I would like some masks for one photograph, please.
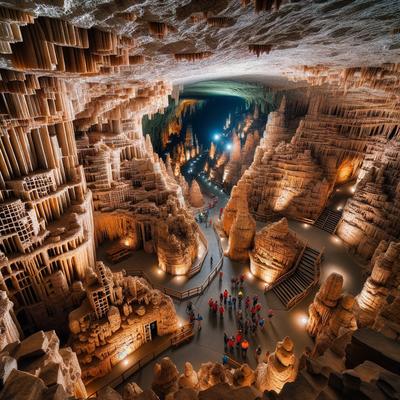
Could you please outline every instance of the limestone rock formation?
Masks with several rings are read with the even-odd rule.
[[[189,202],[192,207],[199,208],[203,206],[204,205],[204,201],[203,196],[201,192],[200,187],[197,181],[193,180],[190,187]]]
[[[306,328],[308,333],[317,339],[314,350],[315,354],[323,354],[328,347],[332,344],[335,339],[347,332],[354,331],[357,327],[354,306],[355,300],[352,295],[342,295],[343,278],[340,274],[332,273],[325,281],[316,295],[313,302],[309,308],[309,317]]]
[[[54,331],[46,332],[40,331],[19,342],[12,343],[5,347],[0,354],[1,364],[4,369],[3,378],[4,386],[0,393],[0,399],[12,398],[15,399],[27,399],[25,398],[40,399],[45,398],[46,394],[51,392],[50,388],[56,389],[59,393],[60,399],[66,399],[67,397],[82,398],[86,397],[86,389],[81,379],[81,370],[75,353],[69,348],[59,348],[60,341]],[[15,369],[10,371],[10,361]]]
[[[180,375],[178,382],[179,388],[188,388],[197,389],[199,384],[198,377],[196,371],[195,372],[192,365],[190,362],[186,362],[184,368],[184,373]]]
[[[256,370],[256,386],[261,392],[268,391],[280,392],[286,383],[294,381],[297,374],[296,365],[296,359],[293,352],[294,348],[293,342],[290,338],[286,337],[283,340],[277,343],[275,352],[270,355],[267,363],[263,363],[259,364]]]
[[[160,268],[169,273],[175,275],[183,275],[187,274],[198,254],[198,228],[193,219],[185,209],[180,209],[165,216],[158,226],[157,239],[156,246]]]
[[[392,303],[386,304],[382,306],[375,318],[372,328],[377,331],[381,333],[385,336],[398,342],[400,341],[400,296],[397,296]]]
[[[244,387],[253,385],[255,382],[255,372],[251,369],[247,363],[243,363],[239,368],[235,369],[235,371],[233,375],[233,385],[235,386]]]
[[[96,267],[96,274],[89,278],[86,284],[87,297],[80,306],[69,314],[69,326],[71,333],[72,348],[76,353],[82,369],[82,378],[86,381],[105,375],[129,354],[151,339],[150,323],[157,322],[157,335],[163,335],[174,332],[177,328],[178,322],[174,306],[171,298],[154,289],[142,278],[126,276],[121,272],[113,273],[103,264],[99,262]]]
[[[226,369],[225,369],[223,365],[218,363],[209,362],[207,363],[203,363],[198,371],[199,387],[202,391],[221,383],[232,383],[232,376],[230,372]]]
[[[294,267],[305,244],[289,228],[287,218],[282,218],[281,220],[266,226],[255,235],[254,248],[250,254],[250,269],[251,273],[261,279],[269,285],[273,283],[292,268]]]
[[[323,283],[309,308],[309,317],[306,328],[307,332],[313,337],[317,336],[318,334],[325,325],[332,315],[339,302],[342,295],[343,281],[343,276],[336,273],[331,273]]]
[[[152,385],[152,388],[157,395],[163,398],[170,393],[177,391],[178,387],[178,381],[179,373],[175,365],[169,357],[164,357],[160,363],[155,364],[154,369],[154,377]]]
[[[0,351],[7,345],[19,341],[20,337],[20,331],[21,329],[13,311],[13,303],[9,299],[5,291],[0,291]]]
[[[378,247],[373,256],[373,264],[371,274],[367,279],[360,294],[356,297],[356,313],[359,327],[372,325],[378,313],[386,303],[386,299],[392,288],[397,288],[399,283],[400,259],[400,242],[383,242]]]
[[[245,261],[249,259],[249,251],[253,244],[253,240],[256,228],[256,224],[248,209],[246,195],[242,194],[240,203],[238,206],[235,219],[229,231],[229,246],[227,254],[232,260]]]

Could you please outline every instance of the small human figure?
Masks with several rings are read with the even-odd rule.
[[[245,275],[243,274],[241,274],[240,277],[240,284],[243,285],[245,279]]]
[[[237,300],[235,296],[232,298],[232,301],[234,309],[236,309],[236,304]]]
[[[222,358],[222,364],[224,365],[228,364],[229,359],[227,355],[225,353]]]
[[[224,302],[223,301],[224,296],[222,292],[221,291],[219,298],[220,296],[220,303]]]
[[[225,351],[228,345],[228,339],[229,339],[226,333],[224,331],[224,347]]]
[[[255,311],[256,309],[257,314],[259,314],[262,308],[261,304],[259,303],[258,302],[255,306]]]
[[[245,359],[247,356],[247,351],[249,347],[249,342],[245,339],[243,339],[241,343],[242,355],[243,358]]]
[[[232,310],[232,297],[230,294],[227,301],[228,307],[229,308],[227,309]]]
[[[210,260],[210,266],[212,269],[213,263],[213,258],[211,255]]]
[[[239,330],[236,335],[236,346],[238,349],[240,345],[243,338],[242,332]]]
[[[270,321],[274,315],[274,313],[272,309],[269,309],[268,312],[268,317]]]
[[[243,296],[243,292],[241,291],[239,291],[238,296],[238,306],[241,307],[242,303]]]
[[[213,306],[214,303],[213,298],[210,298],[208,302],[209,307],[210,311],[212,310]]]
[[[260,330],[264,330],[265,322],[266,321],[262,318],[260,318],[258,322],[260,329]]]
[[[228,348],[231,353],[232,353],[234,348],[235,343],[235,339],[232,335],[228,340]]]
[[[228,303],[227,302],[228,296],[229,294],[226,288],[223,293],[224,304]]]
[[[214,314],[216,314],[218,310],[218,303],[216,300],[213,304],[213,306],[212,306]]]
[[[219,281],[221,282],[223,278],[223,273],[222,269],[219,273]]]
[[[189,314],[193,311],[193,305],[191,301],[190,300],[187,304],[186,309],[186,313]]]
[[[192,311],[189,316],[189,320],[191,325],[194,325],[195,320],[196,318],[195,319],[195,315]]]
[[[258,296],[256,295],[254,296],[253,297],[253,306],[255,306],[258,302]]]
[[[250,304],[250,297],[248,296],[246,296],[245,302],[245,306],[246,312],[249,308]]]
[[[225,309],[224,308],[222,304],[221,304],[219,308],[220,317],[221,319],[223,318]]]
[[[203,319],[203,318],[198,312],[197,319],[196,317],[198,324],[198,331],[200,331],[202,329],[201,322]]]

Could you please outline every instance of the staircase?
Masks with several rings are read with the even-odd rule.
[[[288,309],[292,307],[308,294],[312,287],[318,282],[319,276],[319,264],[321,253],[309,247],[306,247],[294,273],[287,278],[272,289],[275,294],[284,306]]]
[[[327,208],[325,208],[316,221],[315,220],[314,226],[327,232],[333,235],[339,222],[342,216],[342,212],[341,211],[337,211]]]

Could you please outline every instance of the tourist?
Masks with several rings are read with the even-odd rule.
[[[248,335],[251,323],[249,319],[247,318],[244,325],[244,333],[246,337]]]
[[[222,320],[224,313],[225,309],[224,308],[222,304],[221,304],[219,308],[220,317]]]
[[[254,322],[255,319],[256,311],[256,307],[254,306],[253,306],[250,311],[251,313],[251,317]]]
[[[199,314],[198,313],[196,320],[197,318],[198,326],[198,331],[200,331],[202,327],[201,326],[201,322],[203,319],[203,317]]]
[[[223,293],[224,303],[226,306],[228,296],[229,294],[226,288]]]
[[[260,318],[258,322],[260,329],[260,330],[264,330],[265,322],[266,321],[262,318]]]
[[[246,296],[245,303],[245,307],[246,311],[248,311],[250,304],[250,297],[248,296]]]
[[[240,284],[243,285],[245,279],[245,275],[243,274],[241,274],[240,277]]]
[[[252,323],[251,330],[252,334],[254,335],[257,329],[257,324],[254,320]]]
[[[269,309],[268,312],[268,317],[270,321],[274,315],[274,313],[272,309]]]
[[[241,307],[242,303],[243,296],[243,292],[241,291],[239,291],[238,296],[238,306]]]
[[[258,302],[258,296],[256,295],[254,296],[253,297],[253,307],[254,305],[255,307]]]
[[[226,333],[224,331],[224,348],[226,351],[228,344],[228,339],[229,339]]]
[[[186,307],[186,313],[189,314],[193,311],[193,305],[191,301],[189,301]]]
[[[211,256],[210,259],[210,268],[212,268],[213,264],[213,256]]]
[[[235,289],[236,279],[237,278],[233,277],[231,279],[231,287],[233,291]]]
[[[196,318],[195,319],[195,315],[192,311],[189,316],[189,320],[191,325],[194,325],[195,320]]]
[[[218,303],[216,300],[213,304],[213,308],[212,306],[214,314],[216,314],[218,310]]]
[[[231,312],[232,308],[232,297],[230,294],[227,301],[228,307],[228,308]]]
[[[242,332],[243,331],[239,330],[236,335],[236,346],[238,349],[240,345],[243,338]]]
[[[262,307],[261,304],[259,304],[259,303],[255,305],[255,309],[258,315],[259,315],[260,312]]]
[[[232,298],[233,307],[236,309],[236,304],[237,300],[235,296]]]
[[[222,281],[223,277],[223,273],[222,269],[219,273],[219,281]]]
[[[224,365],[228,364],[229,358],[225,353],[222,358],[222,364]]]
[[[235,343],[235,339],[232,335],[228,340],[228,348],[231,353],[232,353],[234,348]]]
[[[220,303],[222,304],[224,296],[222,292],[221,291],[219,298],[220,296]]]
[[[257,363],[259,362],[259,358],[262,352],[261,346],[259,345],[258,345],[255,351],[255,356]]]
[[[249,342],[245,339],[243,339],[241,343],[242,355],[243,358],[245,359],[247,356],[247,351],[249,347]]]
[[[213,306],[214,303],[213,298],[210,298],[208,302],[209,307],[210,311],[212,310]]]

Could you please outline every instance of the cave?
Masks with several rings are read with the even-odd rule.
[[[0,10],[0,400],[85,399],[112,400],[255,399],[393,399],[399,397],[400,348],[400,2],[395,0],[227,0],[21,1],[4,0]]]

